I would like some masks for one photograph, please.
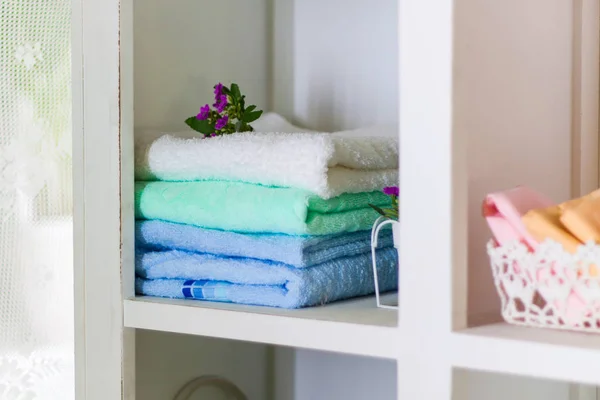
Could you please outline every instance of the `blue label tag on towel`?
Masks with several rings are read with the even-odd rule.
[[[225,301],[227,300],[225,288],[233,284],[226,282],[219,282],[207,280],[186,280],[182,287],[182,293],[185,298],[188,298],[204,300],[220,300]]]

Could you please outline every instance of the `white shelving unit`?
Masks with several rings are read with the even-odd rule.
[[[209,304],[195,301],[154,299],[139,297],[132,300],[126,300],[124,308],[124,323],[127,327],[248,341],[357,355],[393,359],[397,358],[397,313],[391,310],[373,309],[373,298],[344,301],[325,306],[296,310],[290,310],[237,305]]]
[[[478,216],[478,202],[486,191],[521,183],[537,185],[559,200],[598,188],[598,121],[600,9],[598,0],[549,0],[494,2],[471,0],[400,0],[397,11],[400,59],[398,77],[401,154],[401,207],[402,231],[399,312],[374,309],[374,299],[358,299],[305,310],[288,310],[135,297],[133,290],[133,155],[134,125],[167,129],[171,121],[160,119],[170,112],[179,121],[194,97],[173,101],[174,92],[198,89],[185,78],[168,87],[169,78],[192,76],[207,55],[190,53],[189,46],[198,39],[202,24],[194,24],[197,1],[152,1],[153,6],[134,0],[74,0],[74,133],[77,354],[78,399],[135,399],[135,330],[154,330],[396,360],[398,399],[448,400],[465,375],[452,376],[455,368],[486,371],[600,385],[600,336],[525,328],[498,323],[497,302],[481,246],[487,235]],[[300,120],[311,121],[311,108],[304,103],[310,93],[301,79],[322,79],[308,62],[289,69],[290,57],[308,58],[312,40],[323,57],[328,50],[318,46],[318,38],[299,42],[297,35],[312,31],[307,21],[333,35],[344,23],[322,21],[304,8],[309,0],[258,0],[245,12],[255,24],[231,29],[252,38],[273,35],[273,42],[243,44],[256,47],[257,59],[227,71],[242,77],[255,97]],[[349,80],[372,79],[380,85],[385,74],[360,75],[357,68]],[[320,0],[348,10],[348,1]],[[207,72],[208,82],[224,72],[216,68]],[[305,19],[288,25],[285,18],[296,15]],[[216,49],[229,33],[214,37]],[[133,22],[145,28],[141,40]],[[327,112],[343,121],[335,106]],[[343,48],[348,63],[355,55]],[[158,70],[165,74],[164,82],[156,78]],[[361,35],[349,27],[346,35]],[[371,20],[365,26],[381,27]],[[285,44],[288,37],[297,47]],[[335,72],[336,66],[322,65]]]

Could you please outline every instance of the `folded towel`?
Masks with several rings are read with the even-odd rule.
[[[533,249],[537,248],[538,242],[528,231],[521,217],[531,210],[553,206],[553,203],[543,195],[525,186],[519,186],[508,190],[487,195],[482,206],[482,212],[498,244],[503,245],[513,241],[522,241],[528,245]]]
[[[256,121],[252,123],[255,132],[270,132],[293,133],[305,132],[310,133],[314,133],[316,132],[293,124],[281,115],[274,112],[266,112]],[[397,136],[397,134],[393,136]]]
[[[294,268],[278,263],[250,259],[221,257],[173,250],[161,252],[136,252],[136,293],[143,295],[176,298],[190,298],[215,301],[290,308],[306,307],[373,293],[374,287],[370,254],[340,258],[309,268]],[[394,248],[380,249],[377,254],[378,264],[379,286],[381,291],[396,290],[398,277],[397,252]]]
[[[600,190],[596,190],[587,195],[573,200],[565,202],[560,205],[562,212],[560,217],[560,221],[570,232],[582,242],[586,243],[590,240],[600,244]]]
[[[189,225],[178,224],[155,220],[136,222],[136,247],[154,250],[181,250],[190,252],[207,253],[224,256],[253,258],[284,263],[297,268],[311,267],[344,256],[351,256],[368,253],[371,251],[370,231],[363,231],[345,234],[320,236],[292,236],[280,234],[243,234],[227,231],[205,229]],[[393,247],[392,231],[381,231],[378,243],[380,248]]]
[[[528,211],[522,218],[522,220],[530,234],[540,243],[547,239],[551,239],[561,244],[568,252],[575,253],[580,245],[588,241],[600,239],[598,211],[600,204],[600,190],[596,190],[588,195],[567,201],[560,204]]]
[[[547,208],[530,210],[521,218],[527,230],[539,244],[548,239],[554,240],[563,245],[566,250],[570,252],[575,253],[578,247],[582,244],[563,224],[560,220],[561,214],[560,206],[556,205]]]
[[[391,203],[390,198],[381,192],[350,194],[344,194],[333,199],[325,200],[300,189],[267,187],[239,182],[207,181],[190,182],[137,182],[135,201],[137,219],[157,219],[209,228],[243,232],[253,232],[322,235],[369,230],[379,215],[367,205],[368,203],[387,208]]]
[[[166,134],[156,139],[152,133],[145,133],[136,144],[136,180],[184,181],[216,180],[239,181],[271,186],[303,188],[324,198],[331,198],[344,193],[356,193],[380,190],[386,186],[398,185],[398,140],[387,132],[362,129],[355,132],[323,133],[268,133],[248,132],[205,139],[196,137],[191,139],[189,133],[177,134]],[[376,137],[379,133],[388,137]]]

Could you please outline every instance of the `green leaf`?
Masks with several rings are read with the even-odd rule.
[[[234,83],[232,83],[231,88],[231,95],[237,100],[239,100],[242,96],[238,85]]]
[[[215,132],[215,127],[207,121],[205,120],[199,120],[194,116],[187,119],[186,119],[185,123],[192,129],[198,132],[205,134],[210,134]]]
[[[386,216],[385,212],[383,211],[385,210],[383,210],[377,206],[370,204],[368,205],[372,208],[378,213],[383,216]]]
[[[261,110],[259,111],[254,111],[249,113],[245,113],[243,117],[244,122],[246,123],[250,123],[257,120],[262,115],[263,111]]]
[[[241,127],[239,131],[240,132],[252,132],[253,130],[253,128],[249,125],[242,121]]]
[[[397,211],[393,209],[386,209],[385,212],[386,213],[385,216],[391,219],[398,220],[398,218],[399,216]]]
[[[389,219],[396,220],[398,220],[398,212],[395,208],[390,208],[382,209],[374,205],[370,204],[368,205],[376,211],[376,212],[385,217]]]
[[[249,106],[247,109],[246,108],[244,115],[245,113],[245,115],[250,113],[256,109],[256,106],[254,105]]]
[[[222,90],[224,91],[222,92],[226,95],[229,95],[231,93],[230,89],[225,86],[223,86]]]

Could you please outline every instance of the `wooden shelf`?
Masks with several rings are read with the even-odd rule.
[[[398,336],[396,310],[376,309],[374,297],[370,297],[340,302],[324,306],[295,310],[204,302],[193,300],[174,300],[149,297],[137,297],[124,302],[124,323],[127,327],[247,341],[302,348],[391,359],[396,359]],[[383,296],[384,303],[392,303],[396,296]]]
[[[600,379],[600,335],[558,330],[521,327],[504,323],[500,323],[463,330],[452,334],[451,343],[453,366],[463,368],[510,374],[516,374],[540,378],[600,385]]]

